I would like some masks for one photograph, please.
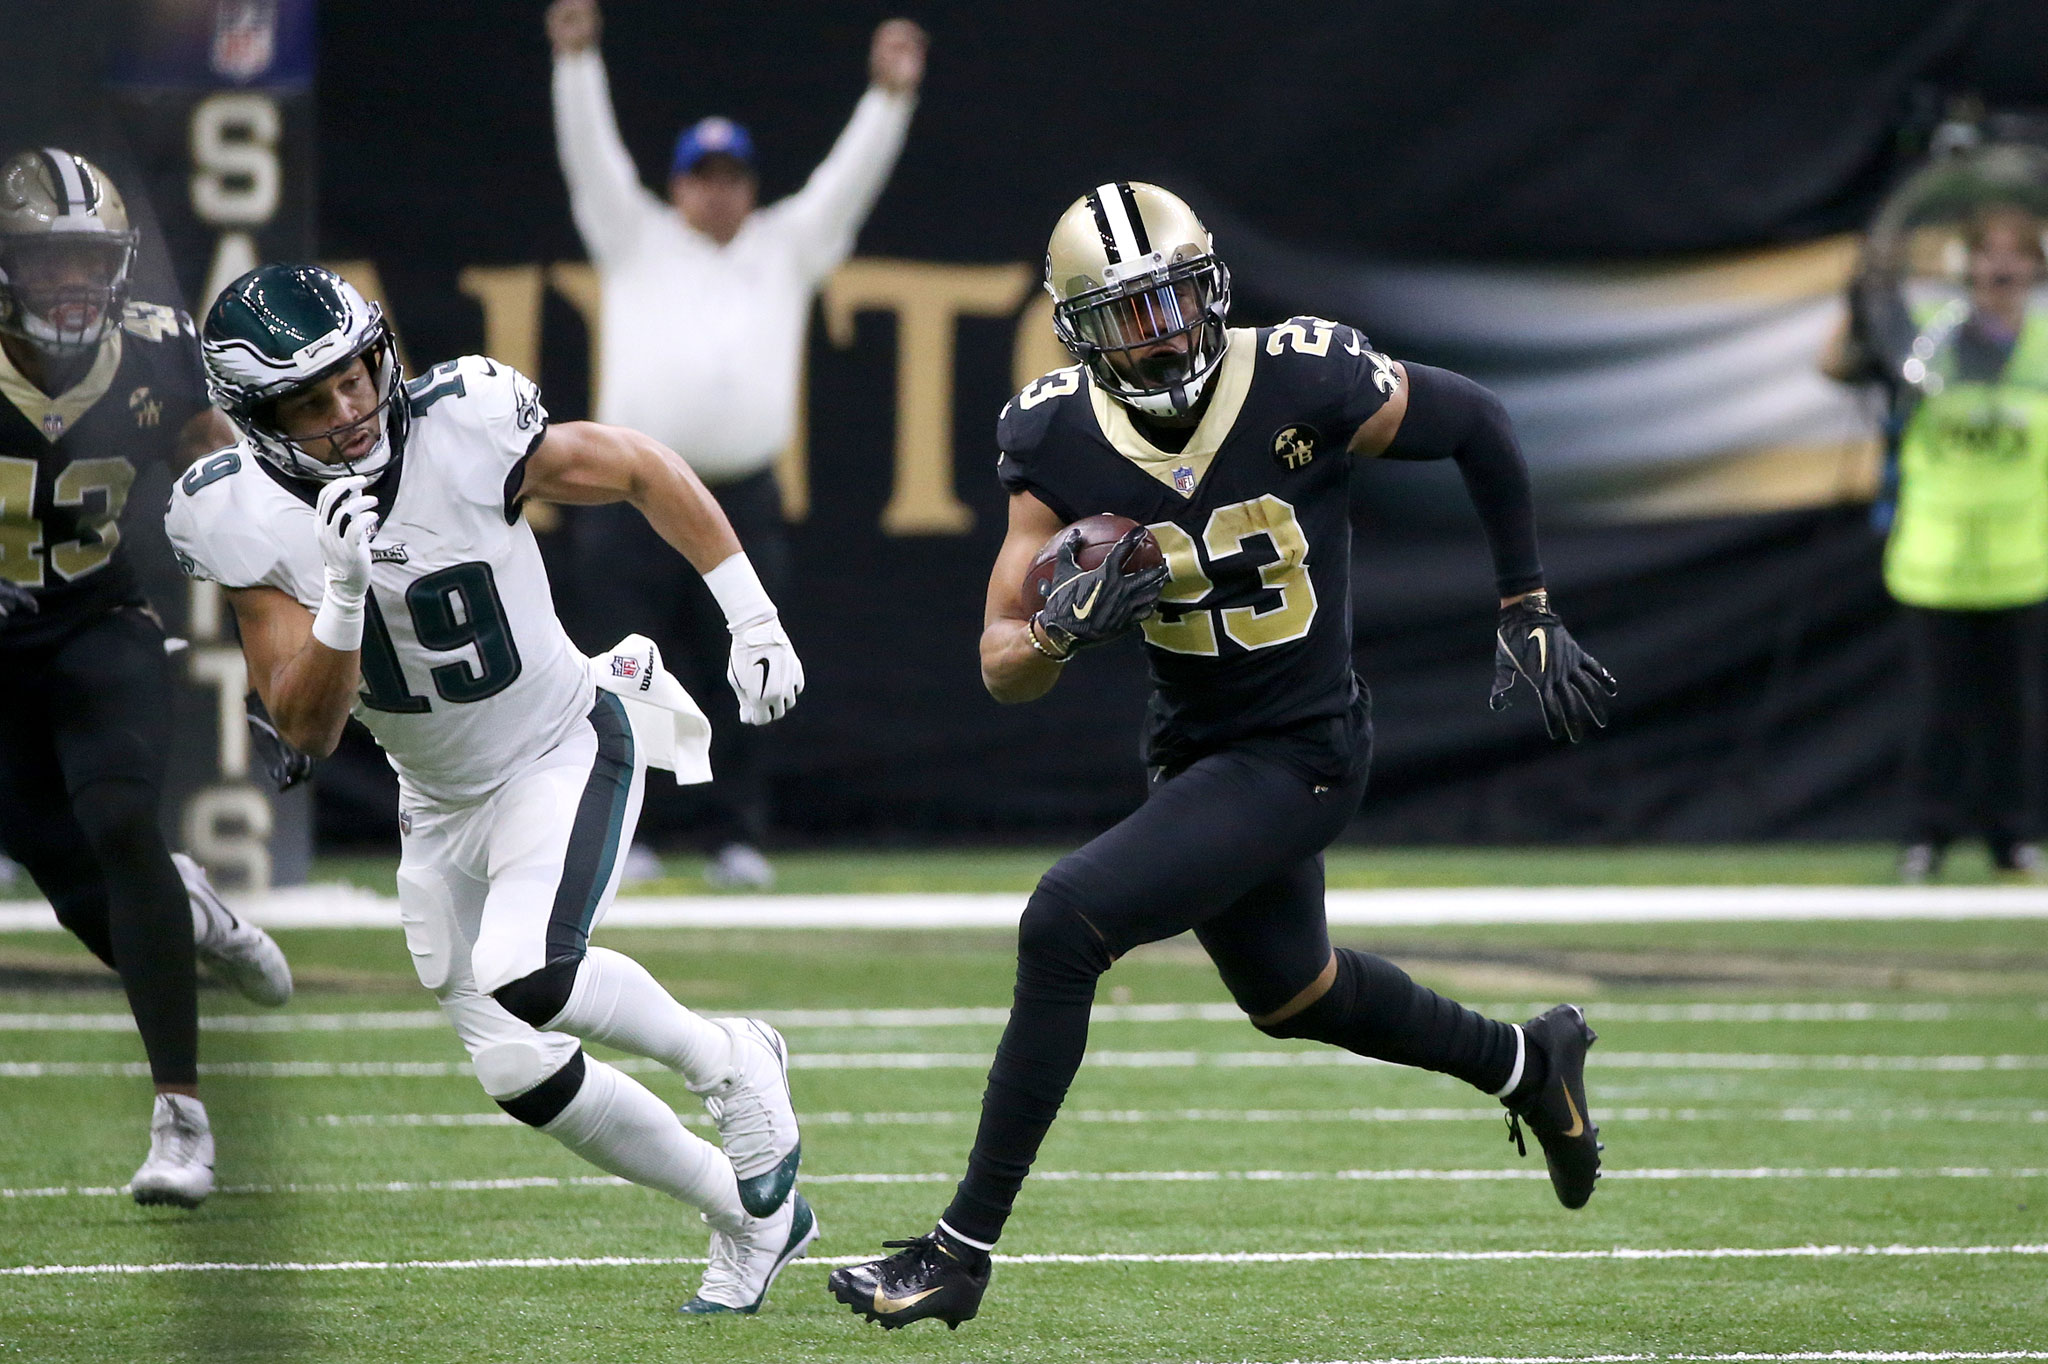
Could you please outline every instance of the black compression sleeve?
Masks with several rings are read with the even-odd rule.
[[[1507,414],[1493,392],[1455,372],[1412,362],[1403,362],[1409,384],[1408,406],[1398,432],[1382,457],[1409,460],[1455,459],[1492,550],[1500,596],[1509,597],[1541,588],[1545,581],[1537,547],[1533,503],[1527,470]]]

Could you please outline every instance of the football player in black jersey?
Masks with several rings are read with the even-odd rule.
[[[1388,360],[1351,327],[1305,316],[1258,330],[1228,328],[1229,276],[1201,222],[1179,198],[1146,183],[1108,183],[1087,194],[1056,225],[1046,262],[1058,336],[1079,362],[1027,386],[999,417],[1000,477],[1010,495],[1009,530],[990,579],[980,653],[985,686],[1001,702],[1031,701],[1051,688],[1079,651],[1142,627],[1155,680],[1145,741],[1153,788],[1144,806],[1046,873],[1022,915],[1014,1006],[992,1068],[967,1173],[939,1224],[886,1258],[833,1273],[833,1295],[886,1328],[933,1316],[953,1326],[975,1315],[989,1275],[990,1252],[1082,1058],[1097,977],[1127,950],[1193,929],[1251,1023],[1272,1037],[1316,1039],[1366,1056],[1447,1073],[1501,1098],[1517,1146],[1524,1124],[1540,1141],[1558,1199],[1576,1209],[1594,1192],[1600,1149],[1583,1088],[1584,1057],[1594,1037],[1578,1007],[1563,1004],[1520,1026],[1487,1019],[1415,983],[1390,961],[1331,945],[1325,920],[1322,851],[1349,822],[1362,797],[1372,744],[1368,695],[1351,670],[1349,459],[1455,459],[1490,539],[1501,597],[1492,703],[1499,708],[1520,680],[1532,689],[1550,734],[1576,740],[1605,722],[1613,678],[1579,649],[1550,607],[1537,554],[1528,477],[1504,411],[1490,392],[1452,372]],[[1082,571],[1068,545],[1043,603],[1024,603],[1019,590],[1034,556],[1066,524],[1105,511],[1146,524],[1164,555],[1164,568],[1126,571],[1143,532],[1134,529],[1093,569]]]
[[[130,1185],[137,1202],[194,1206],[212,1190],[213,1139],[198,1093],[195,958],[254,1000],[281,1005],[291,992],[289,970],[274,941],[230,913],[192,860],[168,851],[158,825],[158,804],[169,745],[171,694],[163,631],[120,547],[122,510],[141,463],[159,459],[181,469],[199,454],[235,442],[235,431],[207,403],[192,320],[175,306],[130,300],[129,276],[137,241],[118,190],[90,161],[59,149],[20,152],[0,165],[0,849],[25,868],[70,931],[119,974],[144,1043],[156,1089],[149,1155]]]

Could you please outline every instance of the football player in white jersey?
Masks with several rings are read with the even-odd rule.
[[[638,814],[652,734],[639,736],[619,696],[598,686],[555,615],[537,543],[518,511],[527,496],[576,505],[628,501],[703,574],[732,626],[729,678],[752,724],[781,717],[804,685],[800,661],[718,505],[675,453],[635,431],[585,422],[550,425],[534,384],[505,364],[470,355],[405,382],[382,313],[336,275],[313,266],[270,265],[232,283],[207,314],[203,343],[214,399],[243,433],[240,443],[196,463],[174,489],[166,526],[187,573],[223,584],[235,609],[251,677],[285,739],[318,757],[331,753],[351,712],[375,735],[399,775],[402,857],[397,884],[406,940],[422,983],[436,994],[494,1101],[597,1166],[700,1208],[712,1229],[710,1266],[686,1314],[755,1312],[777,1273],[816,1239],[815,1217],[794,1185],[800,1152],[781,1036],[758,1020],[707,1021],[678,1004],[637,961],[587,941],[614,895]],[[692,1136],[663,1101],[626,1074],[581,1052],[584,1039],[662,1061],[705,1099],[724,1149]]]

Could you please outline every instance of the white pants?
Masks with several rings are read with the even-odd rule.
[[[581,959],[589,936],[612,902],[641,807],[646,767],[618,698],[600,690],[589,713],[563,741],[480,801],[461,805],[402,804],[402,857],[397,876],[401,920],[417,974],[439,1001],[472,1058],[480,1083],[495,1100],[514,1099],[539,1085],[573,1057],[581,1043],[565,1033],[539,1031],[502,1008],[492,992],[555,961]]]

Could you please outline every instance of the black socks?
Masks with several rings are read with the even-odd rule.
[[[1414,982],[1403,970],[1383,958],[1338,947],[1335,980],[1323,997],[1283,1022],[1260,1028],[1273,1037],[1314,1039],[1369,1057],[1452,1075],[1492,1095],[1509,1085],[1520,1045],[1515,1027],[1486,1018]],[[1523,1073],[1516,1090],[1530,1092],[1531,1074],[1541,1083],[1542,1059],[1532,1047],[1523,1053]]]

